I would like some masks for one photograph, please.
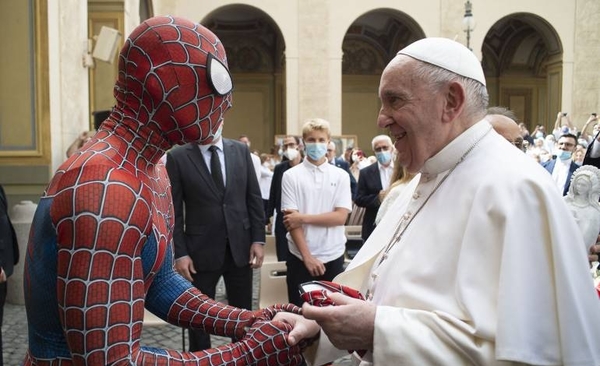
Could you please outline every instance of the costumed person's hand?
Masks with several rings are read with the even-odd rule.
[[[0,268],[0,283],[3,283],[7,281],[6,273],[5,272],[3,268]]]
[[[277,304],[261,309],[255,311],[254,314],[255,319],[265,321],[272,320],[278,313],[283,312],[291,313],[301,315],[302,311],[300,307],[290,303],[285,304]]]
[[[264,245],[259,243],[253,243],[250,248],[250,254],[249,263],[253,269],[259,268],[262,266],[264,258]]]
[[[333,345],[338,349],[355,350],[373,350],[373,341],[374,323],[376,311],[376,306],[369,302],[357,299],[338,293],[329,293],[328,296],[335,306],[317,307],[304,303],[302,309],[304,317],[314,320],[319,324]]]
[[[303,359],[300,346],[296,345],[292,346],[288,341],[288,334],[292,329],[291,325],[283,322],[275,321],[263,321],[259,320],[254,323],[241,342],[246,345],[247,353],[247,363],[253,365],[268,366],[289,365],[293,366],[301,364]]]
[[[285,210],[284,213],[283,223],[286,228],[287,232],[292,230],[301,227],[303,223],[302,220],[302,214],[296,211],[289,211]]]
[[[197,274],[192,260],[189,256],[184,256],[176,259],[175,262],[174,269],[183,277],[190,282],[193,282],[192,274]]]
[[[288,343],[293,346],[298,344],[302,349],[309,345],[319,333],[320,329],[319,325],[315,321],[304,318],[303,316],[287,312],[279,312],[272,320],[284,322],[291,325],[293,328],[288,337]],[[306,342],[299,343],[304,340]]]
[[[312,255],[308,255],[303,257],[303,262],[306,268],[313,277],[318,277],[324,275],[326,269],[324,263],[319,260],[313,256]]]

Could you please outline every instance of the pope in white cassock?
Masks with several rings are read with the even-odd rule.
[[[337,350],[367,349],[363,358],[354,353],[357,365],[394,365],[600,365],[600,301],[594,290],[585,249],[576,244],[583,240],[576,224],[548,173],[538,164],[496,133],[484,118],[488,99],[482,67],[473,53],[457,42],[440,38],[426,38],[402,49],[383,71],[379,89],[382,106],[378,119],[379,127],[388,129],[395,142],[399,163],[413,173],[419,173],[393,205],[346,270],[336,281],[361,290],[368,300],[362,301],[335,294],[330,295],[336,306],[319,308],[304,304],[304,317],[317,320],[324,332],[307,358],[310,363],[318,365],[348,353]]]

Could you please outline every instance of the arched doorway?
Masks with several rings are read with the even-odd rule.
[[[285,134],[285,59],[284,54],[285,44],[280,30],[271,17],[261,10],[247,5],[230,5],[219,8],[203,19],[201,23],[214,32],[221,40],[226,48],[228,63],[234,81],[233,106],[225,117],[224,136],[235,139],[242,135],[247,135],[252,143],[252,149],[268,153],[273,146],[274,134]]]
[[[404,13],[393,9],[378,9],[367,12],[359,17],[350,25],[343,40],[342,79],[342,132],[346,135],[356,135],[361,148],[370,154],[370,144],[372,137],[383,132],[376,127],[376,119],[380,104],[378,97],[378,89],[381,73],[389,61],[395,56],[398,51],[407,45],[426,36],[424,32],[414,20]]]
[[[499,105],[507,107],[514,111],[520,120],[525,123],[530,131],[538,124],[544,125],[547,131],[552,131],[557,112],[561,111],[562,71],[562,46],[557,33],[551,25],[537,15],[526,13],[516,13],[505,17],[496,22],[486,35],[482,48],[482,62],[490,95],[490,105]]]

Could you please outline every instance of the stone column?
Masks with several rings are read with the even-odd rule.
[[[24,305],[23,276],[24,278],[24,263],[29,234],[32,222],[37,205],[30,201],[22,201],[13,207],[10,215],[17,237],[20,255],[19,262],[14,268],[13,274],[8,280],[7,302],[19,305]]]

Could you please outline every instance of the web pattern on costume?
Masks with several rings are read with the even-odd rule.
[[[147,27],[138,27],[128,39],[119,57],[119,74],[115,90],[115,98],[139,119],[157,123],[169,141],[180,144],[190,141],[210,142],[221,124],[224,112],[231,107],[231,93],[222,96],[214,93],[208,81],[211,76],[207,74],[207,63],[208,55],[212,55],[223,64],[227,65],[224,47],[218,38],[209,32],[204,32],[201,25],[179,19],[176,24],[171,16],[153,20]],[[154,43],[157,36],[161,39],[160,49],[147,51],[148,45]]]
[[[207,84],[204,65],[209,52],[226,65],[224,50],[216,38],[203,27],[178,18],[160,17],[146,22],[136,29],[121,52],[120,73],[115,92],[118,104],[92,140],[58,169],[40,201],[32,225],[25,261],[25,292],[29,334],[29,348],[24,361],[25,365],[237,365],[295,365],[301,362],[298,346],[290,347],[286,339],[290,326],[279,322],[267,322],[279,311],[300,311],[291,305],[274,307],[253,312],[219,304],[199,292],[173,270],[172,246],[173,208],[168,177],[160,159],[166,150],[177,143],[211,138],[220,125],[221,115],[230,105],[230,93],[221,97],[214,96]],[[173,324],[200,329],[219,335],[240,338],[239,342],[200,352],[188,353],[139,346],[145,308]]]

